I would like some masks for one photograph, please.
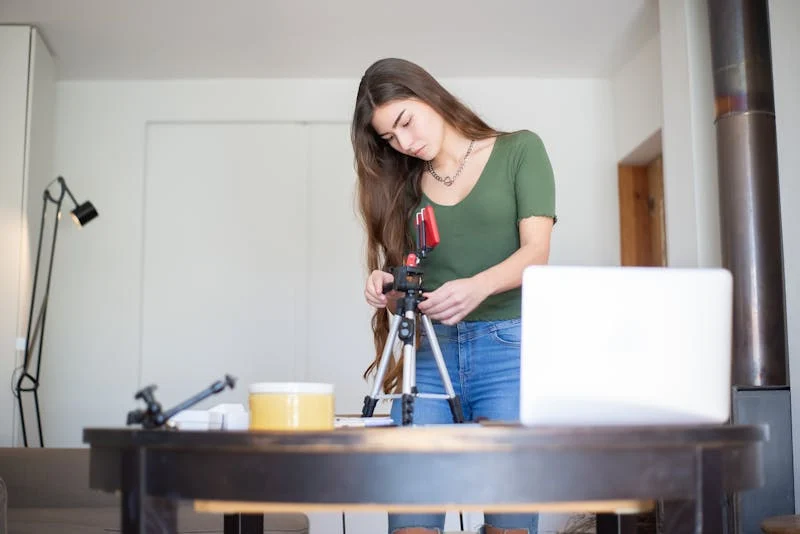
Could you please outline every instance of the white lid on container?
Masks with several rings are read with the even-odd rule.
[[[249,389],[250,393],[283,394],[333,394],[334,390],[333,384],[325,383],[303,382],[261,382],[250,384]]]

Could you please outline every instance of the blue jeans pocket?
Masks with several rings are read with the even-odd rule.
[[[519,347],[521,344],[521,321],[518,319],[510,319],[512,320],[502,321],[492,326],[491,335],[494,340],[502,344]]]

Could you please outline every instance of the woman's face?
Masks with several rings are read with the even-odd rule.
[[[424,160],[433,160],[441,148],[444,131],[444,119],[428,105],[418,100],[412,99],[391,101],[375,109],[371,123],[378,135],[389,143],[392,148],[401,153]]]

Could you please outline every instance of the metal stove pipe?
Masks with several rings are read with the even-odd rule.
[[[775,119],[768,10],[767,0],[708,0],[714,89],[723,265],[733,273],[734,281],[733,385],[741,386],[786,386],[788,382],[783,259]]]

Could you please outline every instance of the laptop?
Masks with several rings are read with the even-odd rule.
[[[523,272],[522,303],[520,421],[522,425],[621,425],[718,424],[726,422],[730,416],[732,333],[732,276],[728,270],[711,268],[555,266],[530,266]]]

